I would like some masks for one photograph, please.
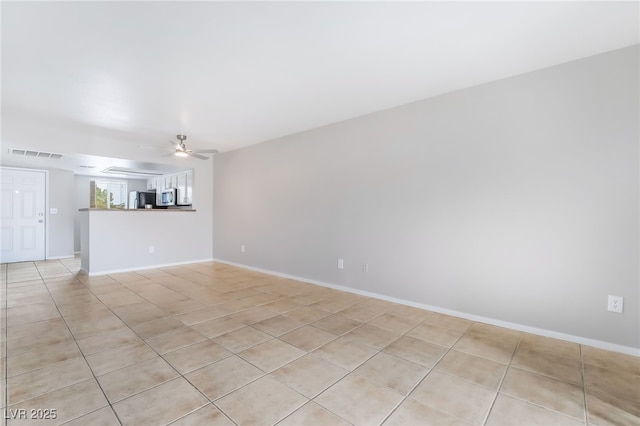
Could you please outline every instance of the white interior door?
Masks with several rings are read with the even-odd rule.
[[[9,169],[2,168],[0,182],[1,189],[0,240],[0,261],[4,263],[40,260],[45,259],[45,172]]]

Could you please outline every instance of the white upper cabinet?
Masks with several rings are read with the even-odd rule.
[[[193,170],[192,172],[191,170],[186,172],[186,183],[187,181],[186,191],[188,204],[193,204]]]
[[[189,205],[193,203],[193,170],[188,170],[180,173],[169,175],[165,175],[147,180],[147,189],[152,190],[156,189],[157,195],[157,201],[160,202],[160,193],[164,190],[173,188],[177,189],[177,203],[183,205]]]
[[[176,175],[176,185],[178,202],[181,204],[192,204],[192,192],[193,172],[190,170]]]
[[[177,199],[178,203],[183,204],[191,204],[188,203],[186,183],[186,172],[177,175],[177,183],[176,187],[177,191]]]

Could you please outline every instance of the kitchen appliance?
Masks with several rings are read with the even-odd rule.
[[[151,205],[154,209],[156,206],[156,194],[153,192],[131,191],[129,193],[128,205],[128,209],[143,209],[147,205]]]
[[[176,188],[172,188],[163,190],[159,193],[158,201],[158,205],[163,207],[172,206],[176,205]]]
[[[190,206],[192,203],[188,202],[183,190],[174,188],[169,188],[161,191],[157,200],[158,206],[164,207],[183,206]]]

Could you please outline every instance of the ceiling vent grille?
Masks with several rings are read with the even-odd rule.
[[[47,158],[56,159],[61,159],[63,155],[53,153],[27,150],[15,149],[11,149],[12,154],[17,155],[29,157]]]

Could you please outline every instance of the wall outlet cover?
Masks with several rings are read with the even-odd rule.
[[[615,296],[609,295],[608,298],[608,311],[619,313],[623,313],[623,297],[619,296]]]

